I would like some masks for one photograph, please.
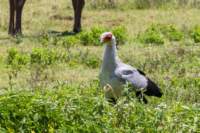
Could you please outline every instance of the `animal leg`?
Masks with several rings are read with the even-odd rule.
[[[73,7],[74,11],[74,26],[73,30],[76,34],[77,33],[81,31],[81,20],[82,10],[85,4],[85,0],[72,0]]]
[[[14,28],[15,19],[14,21],[15,11],[15,1],[13,0],[9,0],[10,12],[9,26],[8,34],[13,35],[14,35],[14,31],[15,33]]]
[[[114,98],[110,98],[106,100],[113,105],[117,104],[117,100]]]
[[[136,97],[141,101],[142,100],[146,105],[148,103],[147,99],[145,97],[142,93],[143,92],[138,92],[140,91],[136,92]]]
[[[16,21],[15,34],[22,34],[21,23],[22,13],[24,5],[26,0],[17,0],[16,7]]]

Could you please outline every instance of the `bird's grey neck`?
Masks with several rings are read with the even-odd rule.
[[[103,66],[102,67],[108,70],[109,69],[115,69],[117,65],[117,57],[118,59],[117,54],[116,44],[113,43],[112,45],[106,45],[105,48],[104,56],[103,59],[104,57],[103,62]]]

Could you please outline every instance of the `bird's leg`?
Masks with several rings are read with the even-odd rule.
[[[76,34],[77,33],[81,31],[81,20],[82,10],[85,4],[85,0],[72,0],[73,7],[74,11],[74,26],[73,30]]]
[[[105,93],[105,98],[106,96],[107,101],[113,105],[115,105],[117,102],[116,98],[117,100],[117,98],[115,94],[111,85],[110,84],[106,84],[103,89]],[[107,96],[107,94],[112,94],[112,97],[109,96],[111,95]]]
[[[10,12],[9,26],[8,34],[13,35],[14,35],[14,27],[15,19],[14,21],[15,11],[15,1],[13,0],[9,0]]]
[[[146,98],[145,98],[142,92],[138,91],[136,93],[136,97],[141,101],[142,100],[146,105],[148,102]]]
[[[107,101],[113,105],[117,104],[117,100],[114,98],[109,98]]]
[[[21,25],[22,11],[26,0],[17,0],[16,5],[16,21],[15,34],[20,34],[21,35],[22,34]]]

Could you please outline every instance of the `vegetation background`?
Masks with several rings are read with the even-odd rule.
[[[73,12],[71,4],[71,0],[28,0],[25,6],[23,16],[23,36],[11,37],[7,34],[9,11],[8,0],[1,0],[0,7],[0,132],[51,132],[120,132],[174,132],[193,133],[200,132],[200,16],[200,0],[87,0],[83,13],[83,31],[75,36],[61,35],[61,32],[72,30],[73,18]],[[99,86],[98,75],[99,70],[102,59],[103,47],[99,42],[99,35],[105,31],[111,31],[117,36],[119,45],[119,55],[122,60],[146,72],[149,77],[156,81],[162,89],[164,96],[160,99],[149,97],[149,104],[145,105],[141,103],[136,99],[134,94],[124,95],[115,106],[110,105],[104,98],[103,91]],[[125,93],[128,88],[125,87]]]

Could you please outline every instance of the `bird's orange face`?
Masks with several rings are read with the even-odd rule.
[[[101,43],[111,42],[113,35],[111,32],[106,32],[101,35],[101,40],[100,38]]]

